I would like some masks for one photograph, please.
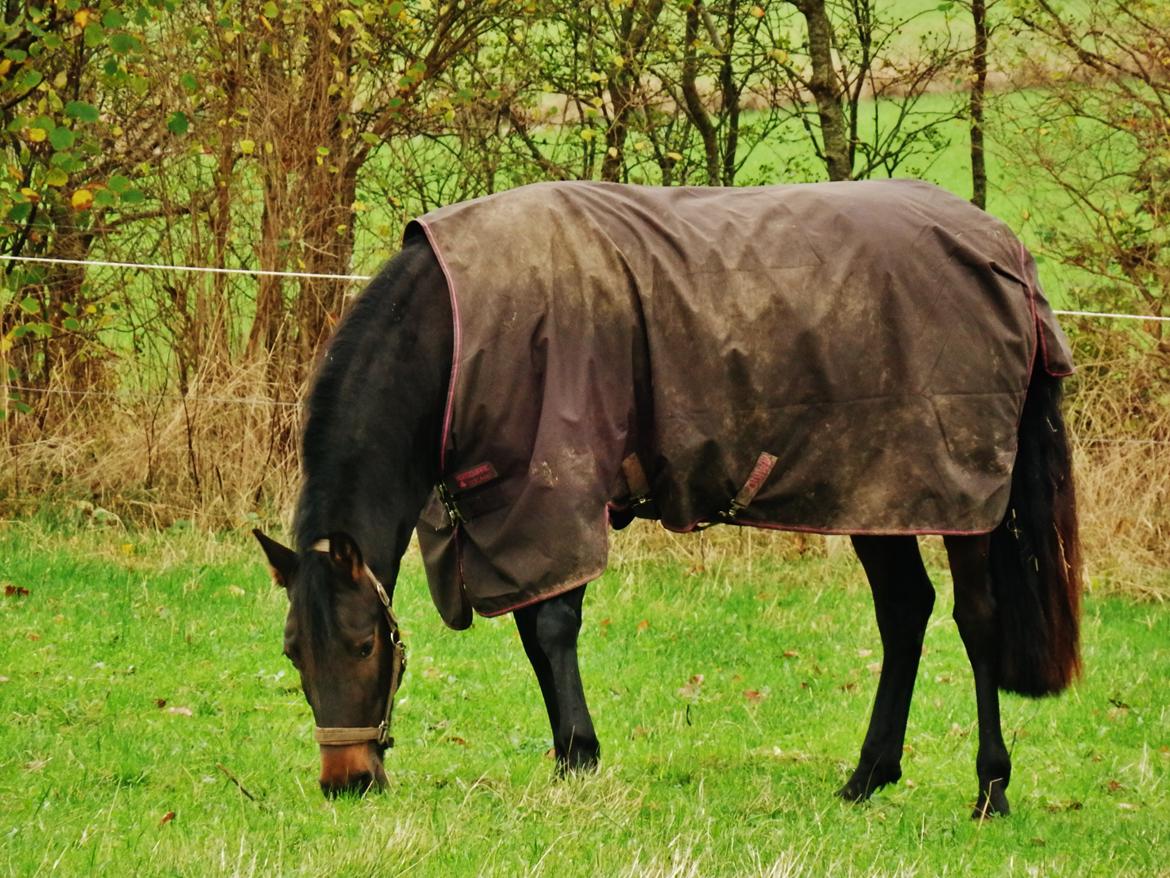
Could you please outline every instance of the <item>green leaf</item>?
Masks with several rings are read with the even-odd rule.
[[[76,138],[73,131],[64,127],[54,127],[49,134],[49,140],[55,150],[65,150],[69,149],[74,145]]]
[[[102,17],[101,22],[104,27],[111,30],[123,27],[126,23],[126,18],[118,10],[112,9],[106,12]]]
[[[95,192],[92,199],[92,206],[96,208],[104,208],[114,206],[117,202],[117,195],[108,189],[100,189]]]
[[[119,32],[111,35],[109,43],[112,51],[116,54],[127,54],[135,50],[140,47],[140,41],[134,35],[123,32]]]
[[[172,113],[167,122],[167,126],[168,130],[177,135],[183,135],[188,132],[190,121],[186,114],[180,111],[177,111]]]
[[[85,165],[74,153],[67,151],[61,151],[53,154],[50,160],[51,167],[58,168],[67,173],[75,173],[84,169]]]
[[[269,19],[275,19],[279,14],[278,8],[273,0],[269,0],[263,5],[262,9],[264,16]]]
[[[26,69],[20,78],[17,88],[18,91],[27,91],[33,89],[43,81],[44,77],[42,73],[38,70],[32,69]]]
[[[187,92],[194,92],[198,90],[199,86],[197,78],[192,73],[185,73],[179,77],[180,84]]]
[[[140,189],[132,188],[121,194],[121,200],[124,205],[134,205],[143,203],[145,200],[145,195]]]
[[[41,308],[41,304],[39,300],[30,295],[22,299],[20,303],[21,310],[28,314],[38,314]]]
[[[118,194],[123,194],[131,187],[131,183],[130,179],[122,175],[115,174],[109,178],[107,184],[110,190]]]
[[[12,205],[8,213],[8,219],[18,223],[26,221],[30,216],[32,212],[32,204],[27,202]]]
[[[80,321],[73,317],[67,317],[62,321],[62,325],[66,330],[73,331],[77,331],[81,329],[82,325]]]
[[[83,101],[71,101],[65,104],[64,111],[66,115],[87,123],[94,123],[98,121],[100,117],[97,109],[92,105]]]

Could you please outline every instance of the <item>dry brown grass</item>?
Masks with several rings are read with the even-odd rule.
[[[300,409],[297,398],[280,394],[263,362],[214,377],[200,375],[184,396],[94,392],[81,395],[40,394],[34,413],[0,420],[0,513],[26,515],[45,509],[62,510],[90,523],[163,528],[183,520],[199,528],[232,529],[260,520],[288,521],[297,488]],[[1170,397],[1156,359],[1151,366],[1103,359],[1083,365],[1069,395],[1068,420],[1074,435],[1084,554],[1090,586],[1161,599],[1170,598]],[[697,573],[719,574],[723,568],[749,569],[754,559],[848,552],[846,539],[733,528],[715,528],[695,534],[676,535],[644,522],[637,522],[612,542],[615,556],[627,561],[668,557]]]
[[[279,517],[291,508],[299,464],[296,456],[300,411],[297,399],[284,395],[266,380],[267,367],[261,362],[217,377],[197,376],[185,394],[141,394],[95,390],[83,393],[52,391],[24,394],[36,406],[33,414],[0,420],[0,504],[17,514],[68,505],[96,523],[132,523],[161,528],[183,519],[201,527],[221,528],[237,526],[257,516]]]
[[[1170,597],[1170,380],[1170,363],[1155,350],[1138,357],[1119,335],[1099,345],[1096,358],[1083,360],[1070,393],[1067,418],[1074,438],[1079,510],[1089,584],[1165,599]]]

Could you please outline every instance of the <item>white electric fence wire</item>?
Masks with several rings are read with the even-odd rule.
[[[332,279],[348,281],[369,281],[373,277],[366,275],[343,275],[323,273],[279,271],[258,269],[176,265],[156,263],[135,263],[99,260],[77,260],[49,257],[19,256],[7,254],[0,254],[0,260],[14,262],[27,262],[60,265],[79,265],[101,267],[216,274],[278,277],[298,279]]]
[[[41,257],[0,254],[0,261],[25,262],[64,265],[80,265],[102,267],[234,275],[277,277],[293,279],[312,279],[337,280],[351,282],[367,282],[373,279],[373,275],[316,273],[239,268],[226,268],[201,266],[170,265],[158,263],[137,263],[97,260],[75,260],[51,257]],[[1054,313],[1061,316],[1070,316],[1115,319],[1125,319],[1158,322],[1170,322],[1170,316],[1161,316],[1120,313],[1054,309]]]
[[[1139,315],[1122,313],[1100,312],[1071,310],[1053,309],[1054,314],[1062,316],[1071,316],[1101,318],[1122,319],[1127,319],[1158,322],[1170,322],[1170,316]]]

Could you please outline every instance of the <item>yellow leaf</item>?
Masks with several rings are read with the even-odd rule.
[[[75,13],[74,18],[75,24],[80,28],[85,28],[87,25],[92,15],[92,11],[86,8],[82,8]]]
[[[764,9],[760,5],[755,5],[750,8],[749,12],[753,17],[760,18],[764,17],[765,13]]]
[[[12,60],[5,58],[0,60],[0,76],[6,76],[11,69],[12,65]]]
[[[580,133],[580,138],[585,141],[588,142],[592,140],[596,137],[596,132],[592,129],[583,129]]]
[[[47,132],[45,129],[37,127],[34,127],[26,129],[26,135],[27,139],[33,142],[43,142],[47,136]]]
[[[93,193],[87,189],[78,189],[71,195],[71,204],[74,209],[81,210],[87,209],[92,205],[93,199]]]
[[[24,187],[20,189],[21,194],[31,202],[38,202],[40,198],[39,194],[34,190],[28,187]]]
[[[242,154],[247,155],[252,155],[255,150],[255,141],[248,139],[239,140],[239,146]]]
[[[120,547],[122,553],[126,555],[130,555],[134,554],[135,548],[132,543],[123,543]]]
[[[620,154],[618,148],[611,146],[607,151],[608,156],[615,159],[619,157]]]
[[[667,158],[671,159],[672,161],[677,162],[682,161],[683,157],[680,153],[674,151],[670,151],[665,154]]]

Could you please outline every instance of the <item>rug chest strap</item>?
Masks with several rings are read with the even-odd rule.
[[[436,486],[436,494],[446,514],[448,526],[464,522],[504,507],[515,500],[519,493],[519,485],[502,480],[491,462],[486,462],[443,479]]]

